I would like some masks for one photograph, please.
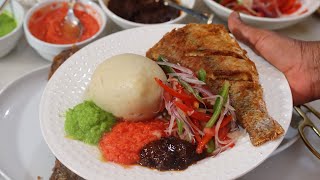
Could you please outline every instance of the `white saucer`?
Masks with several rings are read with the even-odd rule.
[[[47,146],[41,134],[38,113],[40,98],[47,81],[49,67],[47,66],[33,71],[21,77],[13,82],[1,91],[0,92],[0,142],[1,146],[0,151],[0,175],[2,171],[13,180],[36,180],[39,176],[45,179],[49,179],[54,163],[55,158]]]

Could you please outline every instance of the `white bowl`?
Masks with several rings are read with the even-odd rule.
[[[67,2],[67,0],[47,0],[49,1],[44,1],[39,3],[34,6],[27,12],[23,26],[24,26],[24,30],[26,37],[27,40],[31,47],[32,47],[45,59],[49,61],[52,61],[54,57],[62,51],[70,48],[74,45],[75,45],[81,48],[82,47],[88,44],[99,37],[102,36],[106,25],[107,19],[102,9],[95,3],[89,0],[80,0],[78,1],[84,4],[92,8],[87,8],[86,11],[98,21],[99,27],[100,27],[98,32],[89,38],[83,41],[77,43],[71,44],[56,44],[48,43],[37,38],[30,33],[28,26],[29,20],[33,13],[38,10],[45,6],[46,6],[54,2]]]
[[[157,25],[155,24],[146,24],[133,22],[125,19],[117,15],[110,10],[108,9],[107,5],[109,1],[110,0],[99,0],[99,4],[100,4],[102,8],[110,19],[122,28],[125,29],[150,25]],[[156,23],[159,24],[174,24],[178,23],[185,18],[187,14],[183,12],[182,12],[180,16],[172,20],[162,23]],[[193,8],[195,3],[195,0],[179,0],[180,4],[184,6],[189,8]]]
[[[267,29],[281,29],[295,24],[302,21],[316,11],[317,9],[320,5],[320,1],[318,0],[301,0],[302,2],[302,7],[296,12],[290,15],[282,17],[276,18],[272,18],[258,17],[240,13],[241,19],[248,24],[249,24],[256,27]],[[203,0],[208,7],[218,16],[226,22],[229,16],[229,15],[234,11],[221,5],[213,0]],[[306,13],[300,14],[306,7],[308,10]]]
[[[16,45],[22,34],[22,27],[24,15],[24,9],[18,2],[14,1],[12,1],[13,9],[14,12],[12,12],[12,11],[9,4],[4,9],[12,14],[14,14],[16,22],[17,22],[17,27],[12,31],[4,36],[0,37],[0,58],[8,54]]]

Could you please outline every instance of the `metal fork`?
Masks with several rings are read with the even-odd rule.
[[[304,129],[307,127],[311,128],[317,135],[320,139],[320,130],[315,126],[313,122],[309,119],[304,111],[302,111],[301,106],[300,107],[294,107],[294,108],[303,119],[300,123],[298,127],[298,130],[301,137],[305,144],[312,153],[319,159],[320,159],[320,154],[311,144],[304,133]],[[302,107],[304,107],[313,114],[320,120],[320,113],[314,109],[314,108],[309,105],[305,104],[306,105],[302,105]]]

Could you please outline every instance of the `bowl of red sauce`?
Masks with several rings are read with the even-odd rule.
[[[99,3],[104,11],[110,19],[122,28],[125,29],[144,26],[150,25],[161,24],[173,24],[181,22],[185,18],[187,14],[176,9],[165,5],[163,0],[103,0],[99,0]],[[192,9],[195,3],[195,0],[171,0],[178,4]]]
[[[88,44],[103,35],[107,20],[107,19],[103,11],[98,5],[91,1],[87,0],[80,0],[75,6],[74,10],[75,14],[78,18],[83,26],[83,34],[79,37],[75,37],[65,36],[63,32],[62,24],[68,8],[67,1],[65,0],[56,0],[54,1],[50,0],[48,1],[40,2],[34,6],[27,12],[24,23],[24,30],[28,43],[45,59],[51,61],[60,52],[73,46],[77,46],[82,47]]]
[[[288,27],[300,22],[314,13],[320,5],[320,0],[204,0],[204,3],[219,17],[223,20],[227,21],[228,17],[234,11],[240,12],[241,19],[245,22],[253,26],[266,29],[280,29]]]

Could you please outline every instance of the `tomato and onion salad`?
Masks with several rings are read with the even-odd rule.
[[[274,18],[292,14],[298,11],[302,6],[302,2],[299,0],[214,0],[217,2],[222,5],[235,11],[241,12],[247,14],[260,17],[267,17]],[[303,12],[307,12],[307,8],[306,10],[302,11]]]
[[[201,153],[206,150],[209,154],[215,155],[225,150],[233,147],[243,131],[237,124],[236,121],[235,110],[230,104],[228,93],[230,86],[229,82],[225,81],[219,93],[214,95],[206,84],[206,72],[203,68],[197,72],[197,75],[189,69],[173,63],[169,63],[166,58],[160,56],[157,62],[164,71],[168,78],[166,82],[164,82],[157,78],[155,80],[158,85],[163,88],[163,100],[166,111],[163,115],[169,122],[166,132],[169,136],[172,135],[188,141],[197,144],[197,153]]]

